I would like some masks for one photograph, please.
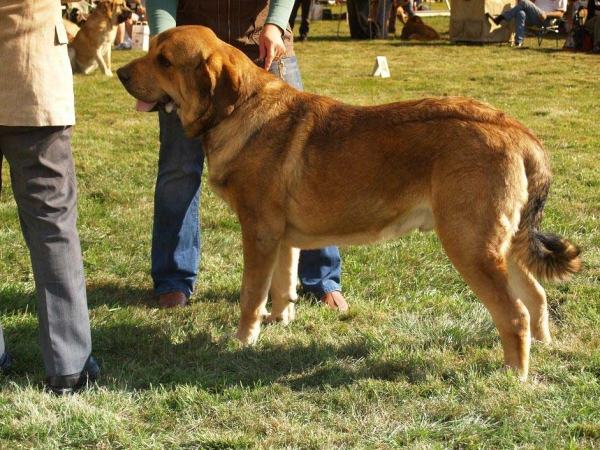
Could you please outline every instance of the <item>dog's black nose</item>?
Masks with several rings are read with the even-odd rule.
[[[128,72],[125,68],[122,67],[117,70],[117,74],[120,80],[123,84],[125,84],[130,80],[130,76]]]

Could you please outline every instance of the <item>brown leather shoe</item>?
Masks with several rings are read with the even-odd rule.
[[[183,307],[187,305],[187,299],[186,295],[182,292],[179,291],[169,292],[170,293],[161,294],[158,298],[158,303],[161,308],[170,308]]]
[[[337,310],[340,312],[346,312],[348,309],[348,305],[345,299],[340,291],[333,291],[323,295],[321,298],[321,302],[327,305],[332,309]]]

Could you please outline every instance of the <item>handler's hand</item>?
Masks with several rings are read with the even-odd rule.
[[[538,17],[538,19],[540,22],[544,22],[548,17],[548,15],[546,13],[542,12]]]
[[[286,53],[286,49],[283,41],[281,29],[277,25],[268,23],[263,28],[259,36],[259,43],[260,59],[265,59],[265,64],[264,68],[268,70],[274,60],[284,57]]]

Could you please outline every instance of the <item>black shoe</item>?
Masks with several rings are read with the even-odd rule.
[[[486,18],[487,18],[491,21],[497,26],[500,26],[501,22],[505,20],[506,20],[502,14],[499,15],[495,17],[491,16],[489,13],[485,13]]]
[[[60,396],[65,395],[71,395],[77,392],[89,383],[92,383],[96,381],[100,372],[100,368],[94,359],[90,356],[81,372],[77,374],[61,376],[48,376],[46,380],[46,389],[50,392]]]
[[[7,353],[3,353],[0,357],[0,372],[5,373],[11,365],[12,361],[12,357]]]

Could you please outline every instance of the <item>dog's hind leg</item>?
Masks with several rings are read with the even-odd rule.
[[[512,232],[502,221],[485,218],[474,220],[465,220],[465,215],[458,212],[451,212],[452,217],[436,218],[437,222],[436,231],[450,260],[479,299],[489,311],[502,340],[504,355],[504,366],[515,370],[523,380],[527,378],[531,337],[530,332],[530,317],[529,312],[523,301],[513,295],[509,286],[509,281],[506,256],[507,243],[511,238]]]
[[[530,344],[530,318],[529,311],[521,300],[511,295],[506,268],[506,262],[504,258],[490,249],[485,249],[481,255],[469,255],[469,248],[472,253],[473,247],[460,247],[454,243],[450,245],[444,245],[449,258],[475,294],[489,311],[502,340],[504,356],[504,366],[516,370],[522,379],[527,378]]]
[[[273,306],[271,314],[265,317],[264,321],[268,323],[273,322],[281,322],[286,325],[294,319],[295,315],[295,304],[297,300],[297,279],[298,263],[300,250],[296,248],[281,244],[271,283],[270,294]]]
[[[547,302],[545,291],[529,271],[525,270],[520,264],[513,259],[509,257],[508,266],[509,286],[515,298],[519,298],[525,305],[529,311],[532,337],[535,339],[548,344],[552,341],[549,329]]]

